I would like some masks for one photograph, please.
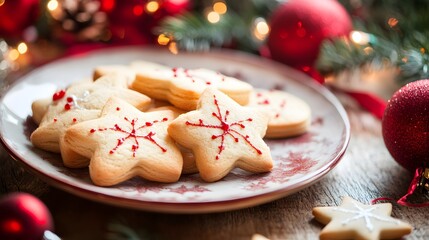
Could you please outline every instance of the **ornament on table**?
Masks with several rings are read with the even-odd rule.
[[[0,3],[0,36],[7,38],[20,38],[25,29],[30,26],[35,22],[38,17],[39,13],[39,0],[2,0]]]
[[[384,141],[387,148],[394,159],[398,163],[403,167],[415,173],[414,178],[408,190],[407,194],[398,201],[399,204],[410,206],[429,206],[429,106],[429,80],[419,80],[408,84],[397,91],[388,102],[382,121],[382,132]],[[409,198],[419,196],[421,200],[417,203],[410,203]]]
[[[341,205],[337,207],[315,207],[313,210],[313,214],[316,220],[326,225],[320,234],[320,239],[376,239],[395,239],[411,233],[412,229],[411,225],[394,218],[390,217],[392,210],[392,204],[386,203],[371,205],[365,205],[349,197],[344,197]]]
[[[315,71],[314,66],[319,53],[321,43],[325,40],[348,35],[352,29],[352,24],[351,19],[347,12],[342,5],[335,0],[323,0],[319,1],[305,0],[290,0],[280,5],[274,12],[270,20],[270,32],[268,36],[267,46],[269,50],[270,57],[275,60],[291,66],[305,72],[309,71],[313,73]]]
[[[53,230],[53,225],[52,218],[50,213],[46,206],[37,198],[32,195],[25,193],[13,193],[6,195],[0,199],[0,239],[4,239],[29,240],[33,239],[38,240],[42,238],[47,230]]]
[[[101,11],[100,6],[100,2],[97,0],[59,0],[54,4],[48,4],[48,9],[54,21],[55,19],[53,32],[55,37],[62,40],[65,44],[71,44],[76,42],[93,41],[99,41],[108,40],[109,34],[107,30],[108,22],[106,13]]]

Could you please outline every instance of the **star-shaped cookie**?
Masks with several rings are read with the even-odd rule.
[[[74,151],[90,159],[90,177],[95,184],[101,186],[111,186],[136,176],[152,181],[163,182],[176,182],[180,176],[182,168],[182,155],[175,143],[167,134],[167,126],[176,116],[175,112],[168,110],[144,113],[122,100],[113,97],[105,105],[100,118],[79,123],[67,128],[64,139],[66,144]]]
[[[207,88],[202,94],[196,110],[181,115],[171,123],[168,129],[169,134],[181,145],[192,150],[194,154],[197,167],[203,180],[210,182],[216,181],[222,178],[230,172],[233,168],[237,167],[252,172],[266,172],[271,170],[273,165],[269,147],[265,143],[262,138],[264,135],[267,127],[268,117],[257,110],[241,106],[233,100],[221,92],[213,88]]]
[[[60,90],[53,95],[51,104],[42,119],[38,128],[32,133],[30,138],[34,146],[51,152],[62,153],[62,157],[65,165],[71,167],[82,167],[87,166],[88,160],[78,156],[68,149],[66,145],[61,144],[64,133],[67,127],[80,122],[99,117],[101,110],[107,101],[112,96],[117,96],[131,103],[140,109],[146,109],[150,106],[151,102],[150,98],[142,94],[127,88],[127,79],[118,75],[107,75],[94,82],[83,83],[74,85],[65,90]]]
[[[390,217],[392,206],[390,203],[385,203],[373,205],[365,205],[349,197],[344,197],[341,205],[337,207],[317,207],[312,210],[316,220],[324,224],[327,224],[320,234],[320,239],[396,239],[410,233],[412,229],[410,225],[397,219]]]
[[[230,97],[243,106],[248,103],[250,94],[253,89],[251,85],[235,78],[226,76],[218,72],[201,68],[197,69],[175,68],[146,68],[136,69],[136,78],[131,87],[136,90],[156,99],[168,101],[176,107],[186,110],[195,110],[199,99],[202,93],[206,88],[211,87],[216,88]]]

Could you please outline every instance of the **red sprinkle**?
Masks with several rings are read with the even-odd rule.
[[[67,102],[70,102],[68,103],[73,102],[73,98],[71,97],[67,97]]]
[[[53,121],[56,122],[57,122],[57,118],[54,118]]]
[[[68,103],[66,103],[64,107],[65,110],[70,110],[71,109],[71,105]]]
[[[115,109],[118,111],[120,111],[120,108],[118,107]]]
[[[65,93],[65,90],[59,90],[58,92],[54,93],[52,98],[54,102],[55,101],[62,99],[65,95],[66,91]]]
[[[75,118],[72,119],[74,123],[75,122],[78,120]]]

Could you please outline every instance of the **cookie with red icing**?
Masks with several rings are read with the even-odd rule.
[[[32,118],[34,122],[38,125],[40,124],[49,107],[52,103],[52,96],[50,96],[50,97],[38,99],[33,102],[31,106],[32,112]],[[74,83],[69,86],[69,87],[78,85],[80,84],[89,83],[93,80],[86,78],[82,80]]]
[[[192,150],[194,154],[196,165],[202,179],[208,182],[220,180],[236,167],[255,173],[271,171],[273,163],[269,148],[263,140],[266,131],[268,120],[268,116],[260,112],[259,110],[241,106],[225,94],[213,88],[207,88],[202,94],[196,110],[183,114],[174,120],[168,127],[168,134],[181,145]]]
[[[248,103],[250,94],[254,88],[251,85],[235,78],[226,76],[218,72],[206,69],[164,68],[160,68],[156,69],[152,68],[136,68],[136,78],[131,87],[133,89],[156,99],[168,101],[176,107],[186,110],[195,110],[199,99],[202,93],[206,88],[211,87],[215,88],[219,90],[230,97],[238,103],[245,106]]]
[[[167,69],[169,68],[165,66],[160,64],[140,60],[138,61],[134,61],[129,64],[131,65],[110,64],[112,65],[102,65],[95,67],[93,74],[93,80],[95,80],[101,77],[102,76],[109,74],[117,74],[122,75],[128,79],[129,86],[130,85],[131,85],[135,78],[136,72],[136,70],[155,69]]]
[[[34,146],[50,152],[63,153],[67,152],[69,154],[62,154],[63,161],[66,166],[73,167],[80,167],[87,166],[88,160],[70,151],[67,146],[62,144],[65,130],[70,126],[80,122],[96,118],[100,116],[100,111],[111,96],[117,96],[129,102],[140,109],[145,110],[151,105],[151,100],[146,96],[138,92],[127,89],[127,79],[118,75],[106,75],[95,82],[91,82],[73,85],[65,90],[60,90],[53,94],[51,103],[38,128],[31,134],[30,139]]]
[[[269,120],[267,129],[266,138],[279,138],[296,136],[307,132],[310,126],[311,118],[311,110],[308,104],[301,99],[291,94],[284,91],[276,90],[255,89],[250,98],[249,107],[260,109],[266,112],[269,116]]]
[[[197,173],[198,169],[196,168],[195,159],[193,152],[189,149],[186,148],[178,144],[177,145],[182,155],[183,161],[182,174],[190,174]],[[162,105],[164,106],[155,107],[148,110],[148,112],[152,112],[168,110],[173,111],[175,115],[175,118],[186,112],[170,105]]]
[[[90,159],[89,170],[92,181],[98,186],[111,186],[129,179],[137,175],[148,180],[160,182],[174,182],[179,179],[182,168],[182,156],[174,141],[167,133],[167,128],[171,121],[176,117],[176,113],[170,110],[147,112],[142,112],[124,101],[117,98],[111,98],[104,107],[100,118],[79,123],[72,126],[67,129],[64,137],[65,143],[74,151]]]

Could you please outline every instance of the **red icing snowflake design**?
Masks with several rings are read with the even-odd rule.
[[[213,125],[205,124],[201,118],[198,123],[192,123],[186,120],[186,125],[200,127],[218,129],[222,131],[222,133],[217,135],[212,135],[210,139],[215,140],[221,138],[220,146],[219,144],[218,148],[218,152],[215,158],[218,160],[221,154],[225,148],[224,143],[226,135],[233,138],[235,142],[239,142],[239,138],[241,138],[249,145],[259,154],[263,153],[251,143],[248,135],[245,135],[239,132],[240,130],[246,128],[245,123],[254,121],[250,118],[230,123],[228,121],[228,117],[230,113],[229,110],[225,110],[225,114],[223,116],[221,111],[217,100],[215,95],[213,95],[214,99],[214,103],[217,108],[217,113],[213,112],[212,116],[219,120],[219,125]]]
[[[110,130],[112,131],[124,133],[125,136],[117,139],[117,145],[109,151],[109,154],[114,154],[117,149],[128,140],[135,142],[132,144],[131,149],[133,153],[133,157],[135,157],[136,153],[140,146],[139,139],[143,139],[147,140],[158,147],[162,152],[166,152],[168,150],[161,146],[153,137],[157,133],[151,131],[145,135],[138,135],[137,131],[144,128],[148,128],[152,126],[157,123],[168,121],[168,119],[164,118],[161,120],[155,120],[151,122],[146,122],[142,125],[136,128],[136,124],[138,120],[137,118],[130,120],[124,116],[124,120],[128,122],[131,126],[131,130],[127,130],[123,128],[117,124],[113,125],[115,126],[110,128],[90,129],[90,133],[94,133],[97,131],[105,131]]]

